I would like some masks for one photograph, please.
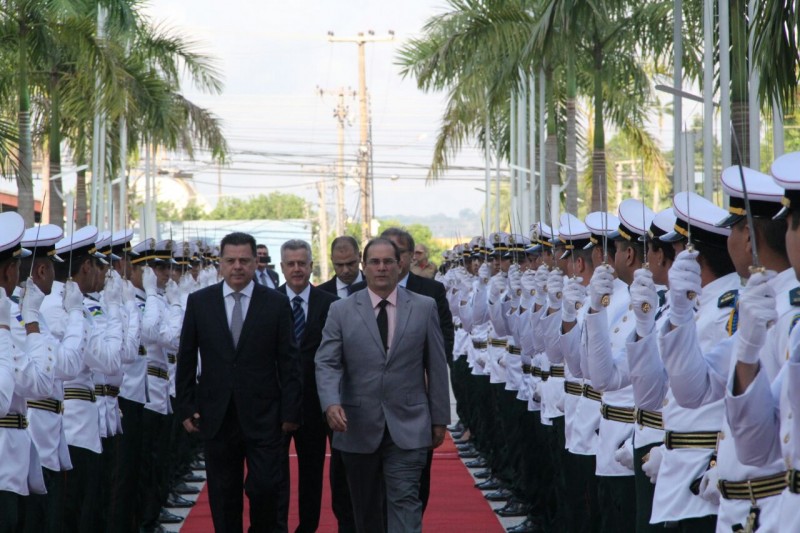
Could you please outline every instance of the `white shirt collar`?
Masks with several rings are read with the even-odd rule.
[[[400,280],[399,279],[398,285],[404,288],[406,288],[408,279],[409,279],[410,271]]]
[[[291,302],[296,296],[300,296],[305,303],[307,304],[309,300],[310,294],[310,290],[311,284],[310,286],[310,282],[299,294],[295,293],[288,285],[285,285],[286,292],[289,299]]]
[[[335,277],[337,290],[344,289],[348,287],[348,285],[346,284],[337,277]],[[356,278],[351,285],[354,285],[361,282],[363,279],[362,272],[361,274],[360,270]]]
[[[240,292],[248,298],[252,298],[252,294],[255,286],[255,282],[251,280],[246,287],[243,288]],[[227,284],[227,282],[223,281],[223,297],[226,297],[236,291]]]

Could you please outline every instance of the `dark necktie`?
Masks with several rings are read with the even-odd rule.
[[[243,317],[241,301],[242,293],[238,292],[233,292],[232,295],[235,301],[232,313],[230,328],[235,348],[238,344],[242,329],[243,323]]]
[[[293,304],[294,334],[297,346],[300,346],[303,337],[305,326],[305,316],[302,305],[303,300],[300,296],[296,296],[292,300]]]
[[[384,299],[379,302],[378,306],[380,307],[377,317],[377,324],[378,328],[385,351],[388,353],[388,314],[385,307],[390,303]]]
[[[267,286],[266,274],[265,271],[259,271],[260,284]]]
[[[350,284],[345,287],[348,296],[352,294],[352,285],[354,284]]]

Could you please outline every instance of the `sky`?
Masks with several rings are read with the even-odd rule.
[[[483,194],[484,161],[474,143],[466,145],[454,164],[470,170],[452,170],[436,184],[426,185],[425,180],[447,95],[422,93],[412,79],[402,79],[396,61],[397,51],[408,38],[419,35],[427,19],[445,8],[444,2],[433,0],[386,1],[306,0],[299,2],[236,0],[150,0],[147,12],[155,20],[201,44],[200,50],[215,57],[226,85],[222,95],[205,95],[187,86],[185,92],[190,99],[219,115],[231,149],[231,166],[219,169],[203,154],[194,163],[177,153],[161,164],[171,169],[192,172],[198,189],[213,207],[216,202],[219,177],[222,182],[222,195],[243,197],[275,191],[300,195],[316,205],[318,201],[317,182],[327,178],[329,209],[333,209],[333,176],[337,153],[337,122],[334,115],[339,87],[355,91],[358,86],[358,60],[356,44],[328,42],[328,31],[342,38],[373,30],[378,38],[394,31],[394,41],[366,44],[366,80],[371,97],[375,199],[375,216],[444,214],[455,217],[463,209],[482,210]],[[359,141],[358,99],[349,98],[345,153],[347,170],[354,171]],[[357,216],[358,191],[355,177],[349,177],[345,204],[350,217]]]

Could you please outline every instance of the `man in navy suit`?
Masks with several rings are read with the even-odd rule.
[[[287,458],[284,436],[300,428],[302,394],[301,365],[293,333],[294,327],[291,307],[286,296],[254,282],[256,266],[256,243],[251,235],[236,232],[223,237],[220,248],[220,271],[223,281],[192,293],[188,299],[181,335],[177,371],[177,414],[188,432],[197,432],[204,441],[210,504],[215,532],[242,532],[243,488],[249,499],[251,532],[272,532],[278,524],[277,501]],[[198,355],[202,362],[202,373],[198,375]],[[243,485],[245,460],[247,464],[247,477]]]
[[[286,447],[293,437],[298,461],[298,480],[299,524],[294,533],[314,533],[319,525],[327,434],[327,427],[321,409],[316,384],[314,358],[322,337],[322,333],[331,303],[337,300],[336,296],[312,286],[309,281],[313,267],[311,246],[303,240],[289,240],[281,246],[281,268],[286,282],[277,289],[288,297],[293,310],[295,339],[299,347],[302,366],[303,390],[302,414],[303,426],[297,431],[286,438]],[[290,489],[288,470],[281,490],[279,509],[279,523],[284,529],[288,515]]]

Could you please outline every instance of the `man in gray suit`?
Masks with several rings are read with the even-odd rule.
[[[315,356],[317,385],[321,406],[334,433],[333,447],[341,451],[347,473],[357,530],[361,533],[384,532],[388,523],[389,533],[421,531],[422,506],[419,497],[420,474],[426,462],[427,450],[441,445],[450,416],[447,364],[436,304],[432,298],[416,294],[397,286],[399,274],[399,252],[395,244],[387,239],[378,238],[370,241],[364,249],[363,262],[367,288],[331,305],[320,346]]]

